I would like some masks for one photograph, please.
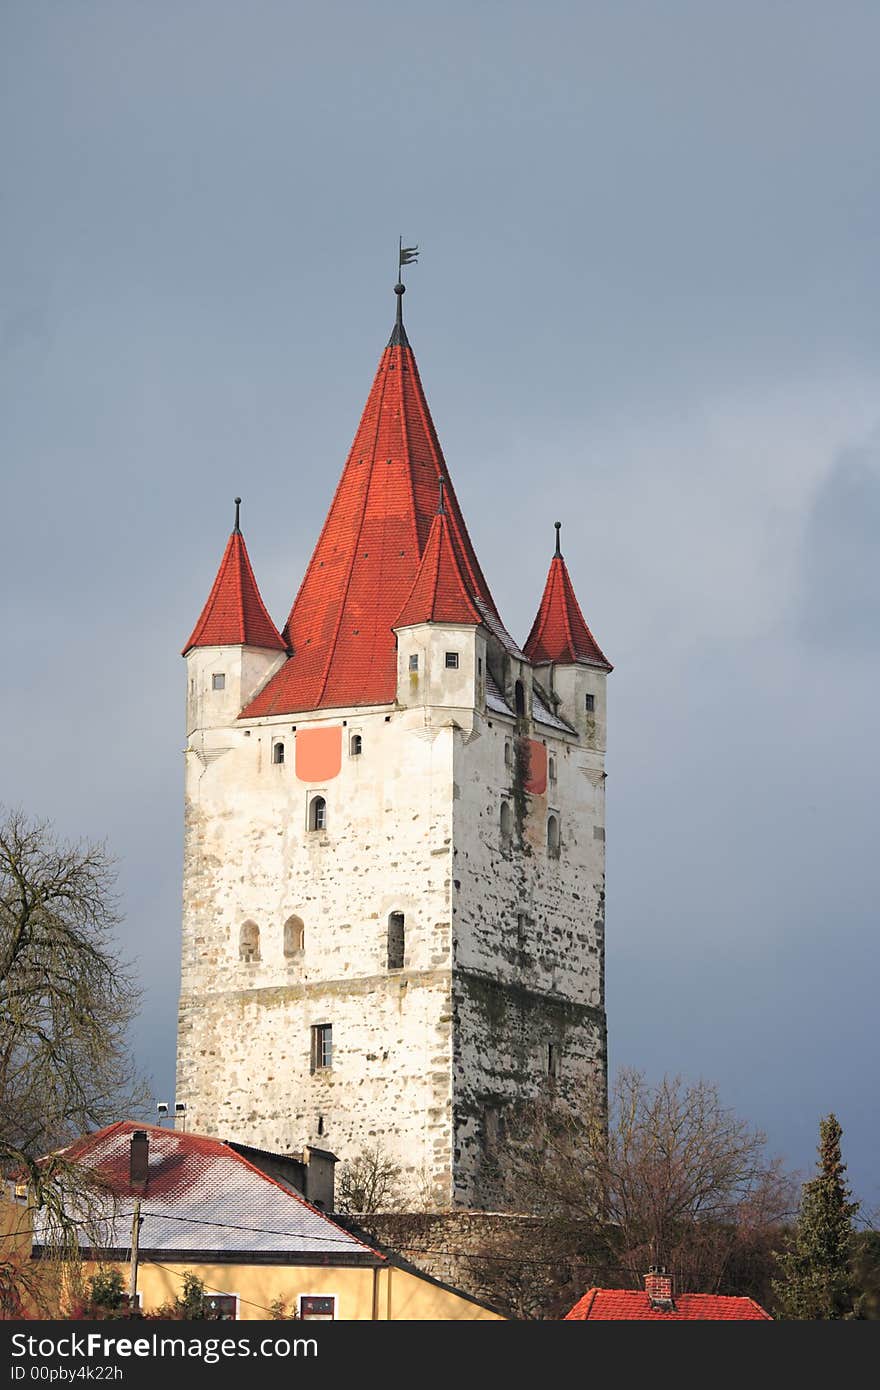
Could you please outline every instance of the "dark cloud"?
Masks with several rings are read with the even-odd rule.
[[[880,653],[880,433],[864,446],[843,451],[817,490],[809,511],[804,537],[802,586],[799,598],[798,627],[804,639],[819,650]]]

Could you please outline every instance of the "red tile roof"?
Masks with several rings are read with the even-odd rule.
[[[123,1248],[129,1246],[134,1193],[129,1181],[131,1138],[135,1131],[145,1131],[149,1140],[148,1182],[141,1196],[141,1247],[145,1251],[251,1252],[266,1258],[284,1253],[330,1256],[359,1263],[383,1258],[301,1197],[257,1168],[225,1141],[125,1120],[79,1139],[61,1153],[91,1170],[115,1195],[116,1205],[110,1202],[102,1228],[104,1249]],[[35,1218],[35,1243],[40,1244],[41,1222]]]
[[[479,625],[482,619],[469,593],[446,512],[435,515],[414,583],[402,610],[394,624],[395,628],[430,622]]]
[[[330,509],[283,633],[293,654],[242,713],[243,718],[332,707],[392,703],[396,694],[396,644],[393,628],[415,583],[436,513],[440,478],[446,480],[446,523],[467,595],[485,606],[487,619],[502,626],[462,517],[427,404],[414,355],[400,322],[383,354]]]
[[[540,606],[524,648],[525,654],[533,664],[586,662],[609,671],[613,669],[596,642],[581,612],[565,562],[558,552],[552,559]]]
[[[237,528],[231,534],[211,591],[197,623],[183,650],[184,655],[194,647],[226,645],[241,645],[285,651],[285,645],[266,609],[259,591],[242,534]]]
[[[770,1315],[758,1304],[748,1297],[697,1294],[677,1295],[670,1310],[653,1307],[647,1293],[642,1291],[591,1288],[571,1309],[564,1320],[770,1320]]]

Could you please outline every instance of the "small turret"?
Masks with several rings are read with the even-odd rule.
[[[443,477],[439,481],[439,502],[412,587],[394,626],[397,637],[398,682],[397,699],[401,706],[427,705],[469,708],[481,706],[484,697],[486,642],[481,627],[484,620],[465,579],[463,566],[445,507]]]
[[[601,750],[605,748],[606,711],[605,687],[607,674],[613,669],[592,634],[582,614],[561,550],[560,539],[561,523],[556,521],[556,545],[540,606],[524,649],[541,683],[558,701],[559,712],[584,736],[592,747]]]
[[[235,499],[235,523],[207,601],[182,653],[187,658],[188,678],[187,709],[187,733],[233,723],[240,711],[284,660],[286,648],[261,598],[240,527],[240,498]]]

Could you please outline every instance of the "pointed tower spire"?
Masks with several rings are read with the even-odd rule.
[[[455,610],[480,613],[460,621],[483,621],[511,652],[522,655],[504,628],[467,531],[426,400],[417,365],[399,313],[396,327],[383,353],[346,462],[322,530],[283,632],[292,655],[241,713],[246,718],[319,709],[393,703],[397,690],[397,653],[393,629],[414,586],[429,539],[444,555],[436,564],[446,574],[450,545],[466,598]],[[438,514],[438,486],[443,478],[443,536],[432,534]],[[404,288],[398,283],[398,310]],[[412,255],[414,248],[401,248],[401,254]]]
[[[535,665],[551,663],[565,664],[584,663],[600,667],[608,671],[613,669],[595,640],[580,609],[561,549],[560,538],[561,524],[558,520],[555,524],[556,536],[556,547],[550,566],[540,606],[524,648],[526,656]]]
[[[393,625],[395,629],[429,622],[471,625],[481,625],[483,618],[468,590],[467,581],[457,554],[455,542],[443,504],[443,478],[440,478],[440,501],[412,588],[401,611]]]
[[[388,343],[388,347],[410,347],[403,321],[402,310],[403,296],[405,292],[405,285],[399,281],[394,288],[394,292],[397,297],[396,321]]]
[[[240,497],[235,497],[235,523],[209,596],[196,625],[183,649],[183,656],[195,647],[239,645],[272,650],[285,651],[285,645],[263,603],[240,528]]]

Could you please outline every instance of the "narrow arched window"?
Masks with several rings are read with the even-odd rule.
[[[501,835],[503,840],[509,840],[511,833],[512,820],[510,806],[507,801],[502,801],[500,811],[500,827]]]
[[[551,782],[555,782],[557,774],[556,771],[556,759],[552,755],[548,760],[548,777]]]
[[[512,760],[512,746],[509,741],[505,741],[504,748],[504,762],[507,767],[511,766]]]
[[[273,751],[272,760],[274,765],[283,764],[285,760],[285,750],[283,742],[276,742],[273,746]]]
[[[350,756],[361,756],[363,745],[362,736],[357,733],[351,735],[350,744]]]
[[[309,829],[315,831],[326,829],[326,802],[324,797],[317,796],[312,799],[309,809]]]
[[[526,712],[525,699],[525,690],[522,681],[517,680],[515,684],[514,692],[515,704],[515,709],[517,717],[524,717]]]
[[[551,855],[558,855],[559,851],[560,841],[559,821],[556,815],[549,815],[547,823],[547,846],[548,850]]]
[[[253,921],[249,919],[241,925],[239,939],[239,952],[241,961],[249,963],[259,962],[260,958],[260,933],[258,925]]]
[[[405,916],[403,912],[396,911],[389,914],[388,923],[387,946],[387,961],[388,969],[400,969],[404,968],[405,950]]]
[[[304,948],[304,923],[300,917],[292,914],[284,924],[283,933],[283,953],[286,958],[291,958],[300,954]]]

